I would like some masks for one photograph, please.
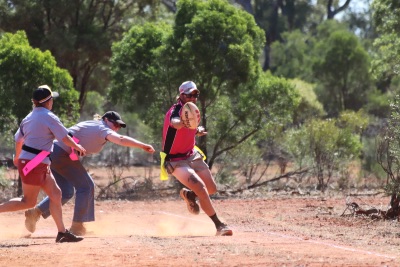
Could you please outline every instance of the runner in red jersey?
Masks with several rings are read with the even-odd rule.
[[[183,188],[180,192],[180,196],[186,201],[189,212],[193,214],[199,214],[200,208],[197,202],[197,197],[203,211],[209,216],[216,226],[217,231],[216,235],[227,236],[231,236],[233,233],[226,223],[220,221],[217,215],[209,196],[217,192],[217,187],[208,165],[204,162],[203,157],[195,148],[195,137],[206,135],[207,133],[204,128],[200,126],[196,129],[190,129],[185,127],[180,118],[181,110],[182,106],[187,102],[191,102],[196,103],[200,93],[195,83],[191,81],[185,81],[179,88],[179,95],[175,104],[167,111],[164,121],[162,150],[166,154],[165,161],[165,169],[172,175],[188,188]]]

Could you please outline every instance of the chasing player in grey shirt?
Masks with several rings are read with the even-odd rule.
[[[83,222],[95,221],[94,208],[94,189],[95,185],[92,178],[79,160],[74,161],[70,159],[71,149],[60,142],[55,142],[54,149],[50,156],[52,162],[51,169],[62,192],[62,203],[65,204],[73,197],[75,188],[76,194],[73,221],[70,231],[76,234],[83,235],[87,232]],[[149,153],[153,153],[155,151],[152,146],[141,142],[128,136],[121,135],[116,132],[122,127],[125,129],[126,125],[122,120],[120,115],[114,111],[108,111],[98,120],[94,120],[81,122],[69,128],[70,134],[72,134],[86,150],[87,155],[99,153],[108,141],[122,146],[140,148]],[[41,215],[45,218],[49,217],[50,213],[49,206],[49,200],[47,196],[39,205],[25,212],[26,219],[25,224],[28,231],[34,232],[36,228],[36,224]]]

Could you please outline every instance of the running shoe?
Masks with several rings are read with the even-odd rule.
[[[58,232],[58,234],[56,238],[56,243],[73,242],[78,242],[83,240],[85,238],[78,236],[74,235],[74,234],[67,230],[64,233],[60,232]]]
[[[180,191],[180,195],[185,201],[187,205],[187,208],[189,212],[195,215],[198,215],[200,212],[200,208],[196,201],[196,197],[195,197],[193,192],[185,188],[182,188]]]
[[[34,207],[36,208],[32,208],[25,211],[25,226],[28,231],[32,233],[34,233],[36,229],[36,225],[39,220],[41,215],[41,211],[38,208]]]
[[[233,231],[226,225],[228,224],[223,223],[217,227],[216,237],[217,236],[231,236],[233,235]]]

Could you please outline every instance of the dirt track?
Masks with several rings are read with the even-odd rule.
[[[0,266],[7,266],[188,266],[354,266],[400,266],[399,235],[399,222],[373,221],[365,218],[341,217],[345,207],[345,198],[300,197],[288,198],[276,196],[270,198],[241,200],[235,199],[213,200],[220,214],[234,229],[234,237],[216,237],[212,221],[203,213],[197,216],[189,214],[183,201],[176,199],[149,201],[110,201],[96,202],[96,222],[88,224],[89,233],[83,242],[72,244],[58,244],[54,242],[56,231],[52,219],[39,221],[37,231],[30,237],[24,227],[24,216],[22,212],[0,214]],[[360,204],[367,203],[379,208],[385,207],[388,201],[387,197],[355,198]],[[72,213],[72,205],[68,204],[64,208],[64,221],[70,222]]]

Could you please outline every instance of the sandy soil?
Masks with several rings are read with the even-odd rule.
[[[287,196],[276,193],[262,198],[252,199],[222,198],[213,200],[220,216],[234,229],[234,235],[230,237],[217,237],[211,220],[203,213],[197,216],[189,214],[183,201],[176,197],[156,200],[140,201],[96,201],[96,221],[86,225],[89,231],[85,239],[78,243],[55,244],[56,227],[51,219],[39,220],[36,233],[30,235],[24,227],[24,212],[4,213],[0,215],[0,266],[177,266],[400,266],[399,236],[399,223],[395,221],[375,221],[368,218],[352,216],[346,209],[346,197],[308,196]],[[350,199],[366,207],[372,206],[386,210],[389,199],[381,195],[372,197],[354,197]],[[67,204],[64,208],[64,220],[68,226],[71,221],[73,204]]]

